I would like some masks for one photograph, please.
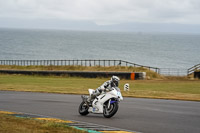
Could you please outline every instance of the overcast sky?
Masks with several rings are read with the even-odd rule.
[[[200,0],[0,0],[0,27],[4,27],[41,28],[76,29],[77,31],[78,28],[88,30],[92,29],[96,29],[123,30],[130,30],[130,26],[132,31],[142,31],[149,27],[150,31],[156,28],[164,31],[168,31],[170,26],[173,32],[179,32],[200,32]]]

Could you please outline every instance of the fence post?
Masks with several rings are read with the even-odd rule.
[[[118,66],[121,66],[121,60],[119,60],[119,62]]]

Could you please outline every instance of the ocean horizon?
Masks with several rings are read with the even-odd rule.
[[[200,34],[189,34],[185,33],[181,34],[175,33],[154,33],[132,32],[96,31],[84,31],[62,30],[33,29],[12,29],[0,28],[0,60],[53,60],[82,59],[111,59],[124,60],[142,65],[155,67],[162,68],[169,68],[186,69],[191,67],[199,63],[200,55],[199,53],[200,49]]]

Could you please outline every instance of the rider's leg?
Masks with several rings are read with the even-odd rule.
[[[90,102],[94,100],[95,98],[101,94],[101,90],[97,89],[88,97],[87,101]]]

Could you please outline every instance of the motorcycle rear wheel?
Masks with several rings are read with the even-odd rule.
[[[110,104],[110,108],[108,110],[107,105],[104,105],[104,107],[103,114],[105,118],[110,118],[115,115],[118,110],[118,106],[119,107],[117,102]]]
[[[79,107],[79,112],[81,115],[85,115],[89,114],[88,110],[89,108],[85,102],[82,102]]]

